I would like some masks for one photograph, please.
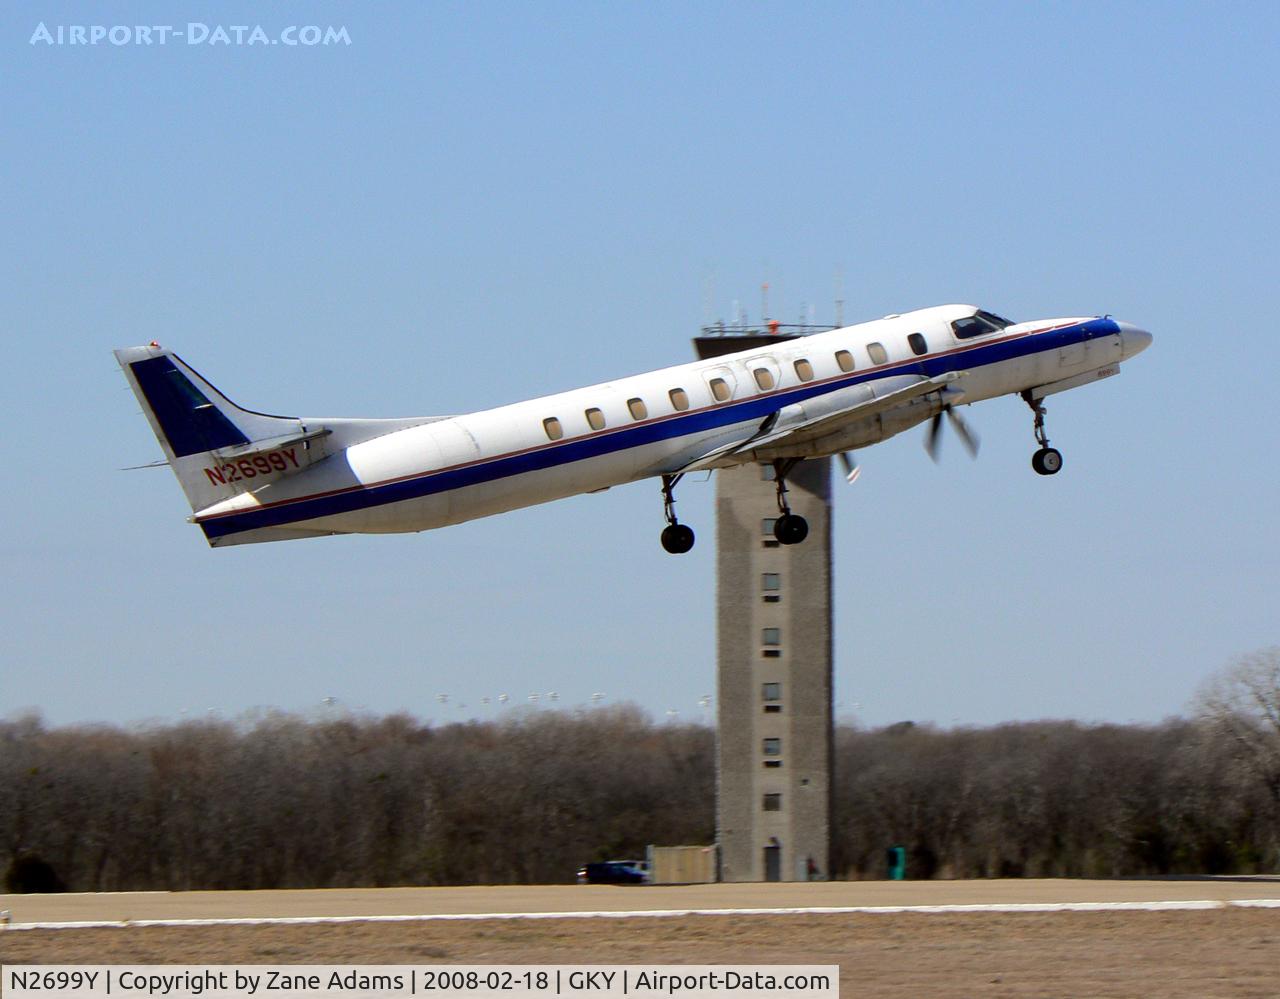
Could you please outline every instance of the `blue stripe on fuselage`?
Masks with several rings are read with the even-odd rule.
[[[706,432],[765,417],[783,407],[863,383],[906,374],[920,374],[932,377],[958,370],[967,370],[1119,332],[1117,324],[1109,319],[1096,319],[1060,329],[1022,335],[1007,341],[956,348],[947,353],[899,362],[887,367],[839,377],[705,409],[675,415],[574,440],[550,443],[527,450],[460,466],[329,494],[284,501],[277,505],[217,516],[200,522],[209,540],[258,528],[275,527],[423,497],[597,457],[648,444]]]

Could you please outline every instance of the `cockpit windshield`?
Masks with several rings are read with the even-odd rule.
[[[967,339],[1000,331],[1012,325],[1011,321],[989,312],[980,310],[973,316],[964,318],[953,321],[951,325],[953,332],[957,339]]]

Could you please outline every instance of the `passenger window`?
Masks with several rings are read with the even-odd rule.
[[[552,417],[543,420],[544,430],[549,440],[553,441],[560,440],[563,436],[563,429],[561,423],[558,418]]]
[[[914,354],[919,355],[924,355],[928,353],[928,346],[925,337],[920,332],[916,332],[909,335],[908,340],[910,346]]]
[[[813,380],[814,376],[812,365],[809,360],[801,358],[796,360],[794,363],[795,372],[800,381],[805,382]]]
[[[888,359],[886,350],[882,344],[878,342],[872,342],[867,345],[868,356],[873,364],[878,365],[886,363]]]
[[[850,372],[855,369],[855,364],[853,356],[851,352],[846,350],[840,350],[835,353],[835,358],[841,371]]]
[[[585,416],[588,423],[592,430],[598,431],[604,429],[606,425],[606,421],[601,410],[597,408],[590,408],[585,411]]]
[[[709,382],[712,394],[715,400],[719,402],[724,402],[729,400],[731,395],[729,387],[726,381],[720,378],[712,378]]]
[[[775,385],[775,380],[772,372],[765,368],[758,368],[753,372],[756,383],[761,390],[771,390]]]
[[[688,410],[690,405],[688,396],[684,389],[680,388],[672,388],[669,393],[670,400],[674,409],[678,411],[683,411]]]
[[[647,418],[647,407],[641,398],[634,398],[627,401],[627,405],[631,415],[636,420],[643,420]]]

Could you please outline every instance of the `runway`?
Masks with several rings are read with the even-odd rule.
[[[864,912],[993,912],[1184,908],[1208,908],[1235,903],[1247,906],[1280,907],[1280,877],[1092,881],[1076,880],[889,881],[661,886],[499,886],[252,891],[221,891],[0,895],[0,909],[10,912],[10,928],[134,924],[170,925],[251,922],[387,921],[445,919],[472,919],[711,914],[816,914]]]
[[[1034,880],[771,884],[632,887],[578,886],[423,888],[0,896],[0,909],[11,910],[13,923],[0,931],[0,964],[566,964],[840,964],[842,994],[864,997],[967,999],[997,991],[1012,998],[1051,995],[1133,996],[1158,994],[1166,999],[1275,994],[1275,937],[1280,923],[1280,878],[1114,881]]]

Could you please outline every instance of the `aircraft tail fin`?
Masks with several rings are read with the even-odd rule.
[[[119,349],[114,352],[194,512],[199,511],[215,503],[299,471],[322,457],[324,448],[312,446],[330,432],[322,427],[307,427],[300,419],[262,414],[238,407],[174,353],[153,343],[148,346]]]

